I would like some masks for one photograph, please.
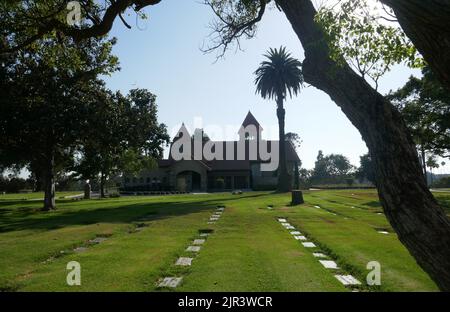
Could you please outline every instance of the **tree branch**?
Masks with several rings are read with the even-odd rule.
[[[114,22],[117,17],[121,18],[127,28],[131,28],[131,26],[125,22],[121,15],[127,8],[132,8],[136,11],[139,11],[148,6],[155,5],[161,2],[161,0],[119,0],[115,1],[111,1],[111,4],[107,8],[102,18],[100,19],[95,18],[89,14],[90,12],[86,11],[89,20],[93,21],[93,24],[84,28],[79,28],[70,26],[63,22],[57,15],[61,13],[62,10],[58,10],[49,16],[49,18],[40,25],[30,25],[36,29],[35,34],[31,35],[15,46],[3,48],[0,52],[14,52],[29,45],[35,41],[56,30],[72,38],[76,41],[96,37],[100,37],[106,35],[112,28]],[[88,9],[84,5],[83,8]]]

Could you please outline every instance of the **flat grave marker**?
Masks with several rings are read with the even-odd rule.
[[[319,260],[319,261],[325,268],[330,269],[339,269],[339,266],[338,268],[337,263],[331,260]]]
[[[188,246],[186,250],[186,251],[191,252],[199,252],[201,248],[200,246]]]
[[[180,257],[176,262],[175,265],[180,266],[191,266],[193,258],[184,257]]]
[[[163,287],[176,288],[181,282],[182,281],[182,277],[165,277],[158,285],[158,287]]]
[[[355,278],[351,275],[335,275],[335,276],[342,284],[346,286],[349,285],[361,285],[361,283]]]

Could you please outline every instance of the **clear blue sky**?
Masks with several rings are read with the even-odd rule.
[[[269,130],[278,128],[274,103],[260,98],[255,92],[253,73],[263,59],[262,54],[270,47],[286,46],[292,55],[303,61],[303,50],[284,14],[275,9],[269,10],[260,24],[256,39],[242,41],[243,52],[229,51],[224,58],[215,63],[215,54],[204,55],[200,49],[210,31],[207,27],[213,16],[209,8],[194,0],[164,0],[159,4],[148,9],[149,21],[138,21],[141,30],[137,28],[134,13],[126,18],[134,28],[128,31],[118,19],[115,24],[112,33],[119,40],[113,52],[119,57],[122,70],[105,79],[111,89],[126,92],[133,87],[146,88],[156,94],[159,108],[159,119],[166,124],[172,133],[184,121],[188,127],[193,128],[194,118],[201,117],[205,126],[212,125],[223,127],[233,125],[237,128],[250,109],[266,131],[266,138],[277,138],[277,133]],[[302,90],[301,95],[286,102],[286,132],[297,132],[304,141],[299,153],[305,168],[312,168],[319,149],[327,153],[341,153],[348,157],[355,166],[359,163],[359,156],[366,153],[367,149],[358,131],[351,124],[337,106],[332,102],[327,94],[310,86]],[[413,72],[409,69],[397,66],[394,71],[385,76],[379,86],[382,92],[401,87]],[[223,139],[223,136],[208,133],[214,139]]]

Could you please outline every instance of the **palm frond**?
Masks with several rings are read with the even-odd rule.
[[[256,93],[260,93],[263,98],[276,99],[284,99],[288,94],[291,98],[299,93],[303,84],[302,63],[291,56],[291,54],[287,52],[285,47],[282,46],[278,49],[270,48],[264,55],[268,60],[262,62],[259,67],[254,73],[256,77],[255,81],[256,87]]]

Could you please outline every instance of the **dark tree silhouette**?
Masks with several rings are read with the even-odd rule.
[[[303,82],[303,78],[301,68],[301,63],[296,59],[291,57],[283,46],[278,49],[270,49],[265,56],[268,60],[261,63],[259,68],[255,71],[256,79],[255,81],[257,93],[260,93],[264,99],[275,99],[277,106],[277,114],[279,129],[279,159],[280,157],[278,172],[278,192],[287,192],[291,187],[290,178],[287,172],[285,146],[286,142],[285,133],[285,116],[284,101],[287,95],[291,97],[299,93]]]

